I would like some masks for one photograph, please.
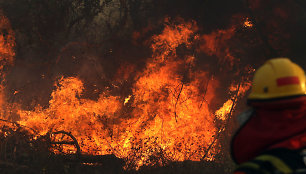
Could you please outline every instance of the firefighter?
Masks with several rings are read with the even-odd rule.
[[[251,109],[238,116],[242,125],[233,137],[232,141],[231,150],[233,160],[238,164],[234,174],[298,174],[306,173],[306,101],[305,74],[304,70],[299,66],[291,61],[287,58],[275,58],[268,61],[255,72],[252,84],[252,89],[247,102]]]

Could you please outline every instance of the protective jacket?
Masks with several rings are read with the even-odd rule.
[[[304,160],[305,157],[303,153],[306,148],[306,96],[302,96],[297,98],[271,102],[272,101],[266,102],[253,103],[254,111],[248,120],[240,128],[232,139],[232,157],[236,163],[240,164],[237,168],[235,174],[282,174],[299,173],[303,172],[306,174],[306,168]]]

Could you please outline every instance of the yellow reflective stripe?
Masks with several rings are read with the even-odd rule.
[[[268,174],[270,173],[264,170],[259,169],[261,168],[258,164],[250,162],[245,162],[247,163],[242,163],[244,164],[239,165],[237,169],[242,168],[249,168],[259,170],[264,173],[267,174]]]
[[[259,169],[261,167],[259,165],[251,162],[248,162],[244,163],[238,166],[240,167],[237,168],[244,167],[256,169]]]
[[[275,167],[279,170],[284,173],[291,173],[293,172],[288,165],[286,165],[283,161],[276,157],[269,155],[262,155],[256,158],[255,159],[263,161],[267,161],[271,162],[274,166]]]

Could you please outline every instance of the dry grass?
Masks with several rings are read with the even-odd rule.
[[[39,136],[37,137],[32,131],[17,125],[1,125],[0,130],[0,173],[7,173],[11,174],[24,173],[41,173],[45,174],[50,173],[59,173],[63,174],[74,173],[78,174],[85,173],[117,173],[140,174],[146,173],[163,174],[181,174],[185,173],[202,174],[216,174],[231,173],[232,167],[233,167],[231,163],[227,161],[218,163],[205,161],[199,162],[192,161],[174,162],[164,159],[162,152],[152,154],[150,160],[155,161],[154,165],[143,166],[138,170],[134,170],[135,160],[133,163],[133,158],[127,159],[125,165],[123,160],[112,155],[98,156],[95,157],[91,156],[84,156],[80,158],[72,155],[63,154],[61,155],[53,153],[52,148],[54,148],[49,135]],[[163,161],[163,164],[158,162]]]

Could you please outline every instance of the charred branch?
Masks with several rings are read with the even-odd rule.
[[[219,138],[222,133],[224,133],[224,129],[225,131],[229,123],[230,119],[232,115],[232,113],[236,104],[237,103],[239,90],[241,86],[241,81],[239,81],[236,92],[235,96],[232,101],[234,102],[232,104],[230,110],[231,111],[227,114],[227,118],[225,122],[219,129],[217,132],[217,133],[214,137],[213,141],[210,144],[206,150],[204,155],[201,159],[202,162],[207,156],[212,148]]]
[[[73,141],[59,141],[57,142],[51,142],[51,144],[60,144],[63,145],[61,144],[75,145],[75,142]]]
[[[209,77],[206,83],[204,92],[202,101],[201,102],[199,108],[201,108],[204,102],[207,102],[206,97],[205,99],[207,92],[209,83],[211,79],[211,77]]]
[[[184,84],[182,83],[177,97],[176,98],[175,107],[174,109],[175,119],[177,123],[177,115],[176,110],[178,102],[180,98],[180,96],[184,86]]]

